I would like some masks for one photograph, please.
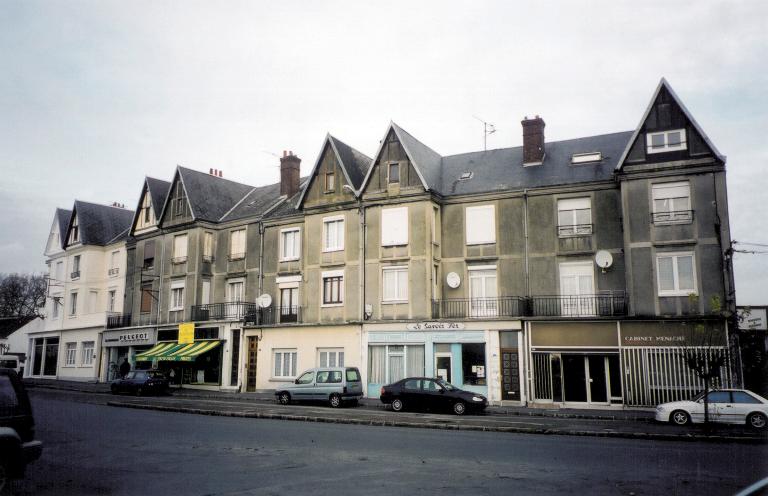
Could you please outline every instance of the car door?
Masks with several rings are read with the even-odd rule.
[[[422,380],[418,379],[407,379],[402,383],[400,396],[404,404],[407,409],[420,410],[424,408],[422,388]]]
[[[291,393],[294,398],[298,400],[307,400],[312,399],[313,389],[315,386],[315,370],[311,370],[303,373],[296,379],[295,383],[291,388]]]
[[[435,380],[429,379],[424,379],[423,384],[423,402],[427,408],[434,411],[437,410],[444,410],[448,404],[446,400],[446,391]]]
[[[758,409],[756,406],[762,404],[762,402],[745,391],[731,391],[732,401],[731,407],[727,411],[729,423],[743,424],[746,423],[746,416],[750,413]]]
[[[713,391],[708,394],[709,408],[709,420],[713,422],[727,422],[727,415],[726,411],[731,402],[730,393],[729,391]]]
[[[327,370],[317,370],[315,381],[315,386],[312,390],[311,399],[318,400],[327,400],[332,392],[333,386],[330,379],[331,371]]]

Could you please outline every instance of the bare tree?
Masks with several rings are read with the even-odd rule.
[[[42,274],[0,274],[0,317],[22,317],[43,316],[47,287],[46,277]]]

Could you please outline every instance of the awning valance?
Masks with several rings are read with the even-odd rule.
[[[138,361],[149,361],[156,359],[159,361],[194,361],[196,357],[219,346],[221,341],[215,340],[210,341],[201,341],[189,344],[167,343],[161,343],[146,352],[136,355],[135,359]]]

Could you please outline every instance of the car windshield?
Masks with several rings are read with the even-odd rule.
[[[436,382],[441,386],[447,390],[450,391],[458,390],[459,388],[456,387],[449,383],[442,380],[437,380]]]

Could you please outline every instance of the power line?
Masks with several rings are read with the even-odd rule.
[[[734,240],[734,241],[731,242],[734,244],[739,244],[751,246],[766,247],[768,247],[768,244],[758,243],[743,242]]]

